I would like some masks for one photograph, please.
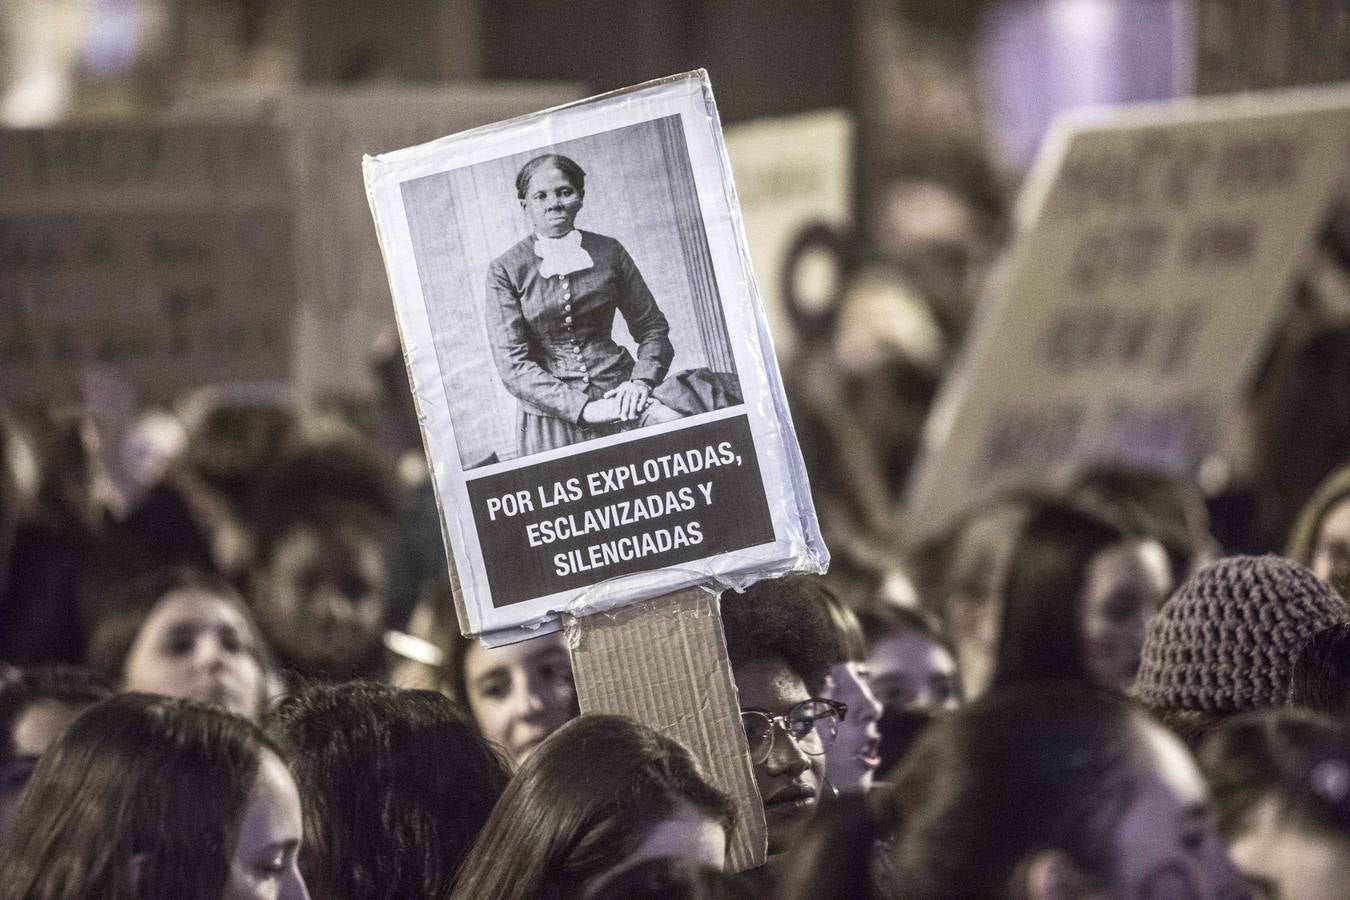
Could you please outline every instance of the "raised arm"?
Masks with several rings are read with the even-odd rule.
[[[513,395],[538,411],[572,423],[580,423],[582,411],[589,400],[585,395],[572,389],[531,358],[532,339],[529,325],[522,311],[520,298],[505,266],[499,261],[494,261],[488,271],[486,291],[485,320],[495,364],[506,389]]]

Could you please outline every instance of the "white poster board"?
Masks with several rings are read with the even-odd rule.
[[[1061,486],[1086,464],[1116,459],[1192,475],[1218,442],[1222,425],[1281,315],[1293,277],[1346,170],[1350,140],[1350,92],[1342,88],[1152,104],[1071,113],[1059,119],[1046,141],[1018,205],[1014,246],[992,283],[963,360],[941,394],[927,428],[923,456],[910,487],[904,520],[915,535],[929,534],[995,491],[1014,485]]]
[[[461,630],[500,640],[519,639],[564,611],[582,615],[710,581],[735,581],[796,569],[821,570],[827,561],[748,262],[718,120],[705,74],[698,71],[365,160],[366,184],[384,257],[450,550],[461,578]],[[613,417],[610,390],[631,391],[644,380],[659,405],[626,422],[591,423],[586,416]]]
[[[726,141],[756,281],[780,358],[790,358],[796,340],[785,306],[784,281],[789,252],[804,229],[817,223],[844,229],[851,224],[853,213],[855,127],[852,117],[843,110],[828,110],[740,124],[727,128]]]
[[[294,293],[289,182],[281,135],[274,127],[260,124],[208,125],[124,124],[0,131],[0,399],[15,403],[69,400],[76,397],[82,373],[95,370],[127,380],[146,402],[166,402],[183,389],[225,381],[285,380],[289,373]]]

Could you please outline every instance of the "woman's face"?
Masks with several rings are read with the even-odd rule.
[[[1180,741],[1160,726],[1150,722],[1141,722],[1143,750],[1134,765],[1134,792],[1115,832],[1115,883],[1109,896],[1187,900],[1245,896],[1242,877],[1233,865],[1227,849],[1214,826],[1207,802],[1206,788],[1195,763]]]
[[[1350,577],[1350,496],[1335,503],[1323,518],[1318,528],[1310,567],[1317,576],[1340,591],[1346,591]]]
[[[825,777],[842,795],[853,796],[862,794],[871,789],[874,771],[880,763],[880,738],[877,722],[881,714],[881,706],[869,686],[869,674],[865,663],[847,662],[830,666],[822,696],[844,702],[848,708],[844,721],[838,725],[838,731],[832,743],[827,744]]]
[[[305,671],[321,671],[333,677],[352,677],[380,648],[392,588],[389,562],[380,541],[361,527],[339,522],[324,530],[301,524],[280,537],[257,594],[257,610],[275,649],[291,664]]]
[[[137,634],[127,658],[124,676],[125,690],[193,699],[221,707],[254,720],[260,715],[264,694],[264,674],[258,660],[256,639],[248,622],[235,604],[228,599],[201,588],[185,588],[170,592],[158,603]]]
[[[583,194],[561,170],[551,165],[543,165],[532,174],[521,204],[529,217],[535,231],[539,236],[557,238],[572,230],[574,221],[583,204]]]
[[[798,742],[777,723],[773,731],[774,743],[765,762],[754,764],[754,774],[764,806],[768,838],[768,853],[773,856],[788,851],[802,834],[816,811],[824,783],[825,756],[807,754]],[[776,660],[757,660],[736,666],[734,674],[741,707],[764,710],[771,716],[785,716],[794,705],[811,697],[804,683],[784,662]]]
[[[308,900],[309,894],[296,864],[302,837],[302,812],[297,788],[287,769],[275,754],[264,751],[254,786],[242,816],[238,837],[230,862],[227,882],[221,900]]]
[[[1272,797],[1258,803],[1244,832],[1232,841],[1232,857],[1253,887],[1256,900],[1313,900],[1342,895],[1350,881],[1350,837],[1329,832],[1314,832],[1287,821],[1276,798]]]
[[[561,634],[555,634],[490,649],[475,642],[467,649],[463,664],[468,705],[483,736],[503,749],[518,766],[546,737],[578,713],[570,662]]]
[[[1096,684],[1124,691],[1132,685],[1139,666],[1144,636],[1148,622],[1161,605],[1170,586],[1169,564],[1164,549],[1155,540],[1118,542],[1094,554],[1088,563],[1080,620],[1085,663]]]
[[[867,653],[867,669],[871,676],[872,692],[887,712],[896,711],[934,713],[956,709],[962,703],[956,677],[956,661],[943,645],[916,631],[896,631],[877,641]]]

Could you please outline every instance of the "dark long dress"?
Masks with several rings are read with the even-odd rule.
[[[637,423],[588,426],[579,421],[585,404],[630,379],[642,379],[658,386],[665,378],[673,356],[668,324],[631,257],[617,240],[582,230],[581,246],[595,262],[591,268],[560,276],[542,278],[532,234],[495,259],[487,272],[486,323],[496,366],[507,390],[519,400],[518,423],[519,452],[526,455],[616,433]],[[615,312],[621,313],[637,346],[636,358],[612,339]]]

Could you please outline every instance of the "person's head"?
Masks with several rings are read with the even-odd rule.
[[[1320,578],[1329,583],[1344,595],[1350,593],[1350,465],[1345,465],[1327,476],[1304,506],[1289,537],[1286,556],[1307,566]]]
[[[1000,689],[933,725],[918,743],[897,774],[891,798],[897,828],[889,859],[906,898],[1107,896],[1114,897],[1227,897],[1241,885],[1209,817],[1204,783],[1191,757],[1176,738],[1121,699],[1096,689],[1062,682]]]
[[[307,508],[295,509],[280,522],[261,531],[257,564],[252,582],[252,598],[260,626],[284,666],[304,676],[332,680],[383,675],[385,664],[382,641],[386,617],[392,599],[391,538],[387,520],[362,503],[329,497],[311,502]]]
[[[1047,501],[1032,513],[1019,532],[1008,567],[993,683],[997,687],[1040,680],[1072,680],[1124,691],[1130,687],[1137,672],[1146,624],[1163,602],[1170,583],[1169,565],[1163,548],[1155,541],[1134,539],[1114,523],[1070,504]]]
[[[99,607],[90,634],[89,666],[125,691],[191,699],[215,705],[256,721],[267,701],[272,666],[270,656],[249,611],[232,585],[218,575],[189,568],[171,567],[133,576],[110,585]]]
[[[1291,672],[1288,696],[1289,705],[1325,714],[1344,722],[1350,723],[1350,624],[1340,623],[1322,630],[1309,639],[1296,659]]]
[[[1309,639],[1324,628],[1350,620],[1350,605],[1303,565],[1275,556],[1238,556],[1221,559],[1198,570],[1178,589],[1148,626],[1135,694],[1193,747],[1221,720],[1236,713],[1284,705],[1293,665]]]
[[[86,707],[111,695],[112,689],[84,670],[64,667],[31,668],[20,673],[14,681],[0,682],[0,842],[10,829],[20,796],[41,756]]]
[[[280,700],[268,716],[268,731],[280,745],[301,793],[306,836],[299,866],[312,893],[331,900],[364,900],[377,890],[381,896],[442,899],[449,891],[456,871],[506,784],[506,770],[451,700],[436,692],[400,689],[368,682],[354,682],[338,685],[312,685]]]
[[[304,676],[334,680],[384,676],[386,665],[381,639],[392,602],[392,548],[400,498],[391,463],[380,454],[371,441],[340,416],[325,413],[299,424],[267,474],[257,525],[257,548],[250,593],[263,631],[284,664]]]
[[[905,754],[919,734],[935,718],[959,707],[961,700],[960,684],[953,655],[935,623],[916,609],[892,604],[876,604],[859,614],[867,649],[866,660],[873,692],[883,709],[878,723],[881,737],[880,762],[875,777],[884,779]]]
[[[453,898],[493,897],[502,900],[551,898],[583,900],[601,888],[608,878],[647,860],[673,856],[721,867],[735,816],[731,800],[707,782],[687,750],[675,741],[631,720],[616,716],[586,715],[565,724],[525,761],[512,778],[462,868]]]
[[[256,726],[237,716],[195,702],[128,693],[99,703],[86,710],[44,754],[19,805],[16,827],[0,851],[0,899],[17,900],[137,900],[144,897],[171,897],[186,900],[307,900],[308,896],[295,862],[302,835],[300,800],[294,783],[274,747]]]
[[[1210,784],[1220,829],[1231,846],[1233,859],[1248,878],[1259,900],[1309,900],[1344,895],[1350,876],[1350,733],[1346,725],[1300,710],[1269,710],[1232,718],[1212,733],[1201,748],[1200,760]]]
[[[964,515],[932,548],[935,572],[929,574],[924,592],[943,616],[945,629],[955,655],[965,698],[975,698],[986,690],[993,675],[1002,615],[1002,597],[1014,546],[1019,529],[1040,501],[1036,498],[1016,494],[1003,496]]]
[[[870,686],[871,676],[867,663],[866,645],[857,615],[826,587],[822,579],[814,576],[795,576],[791,578],[805,595],[816,603],[824,613],[833,635],[832,660],[822,684],[809,686],[820,696],[845,703],[848,713],[839,723],[831,720],[824,726],[837,729],[827,745],[825,778],[843,795],[862,794],[871,789],[874,773],[881,761],[878,722],[882,709]]]
[[[826,756],[830,734],[847,715],[821,702],[819,694],[838,650],[828,615],[795,578],[761,580],[743,592],[725,591],[721,598],[721,612],[728,652],[737,688],[757,786],[764,804],[770,856],[786,851],[814,814],[826,785]]]
[[[578,714],[576,691],[572,676],[571,662],[561,631],[489,649],[473,639],[457,638],[452,641],[447,666],[447,678],[452,696],[468,709],[481,734],[504,753],[516,766],[532,753],[549,735]]]
[[[524,164],[517,175],[515,183],[518,198],[537,235],[555,238],[563,236],[572,230],[575,219],[583,205],[586,174],[578,164],[566,156],[551,153],[534,157]]]
[[[1173,586],[1183,581],[1198,567],[1213,558],[1217,545],[1210,532],[1209,515],[1203,492],[1192,482],[1165,471],[1119,464],[1102,464],[1090,468],[1079,475],[1068,494],[1074,502],[1120,523],[1133,535],[1156,539],[1166,551]]]

